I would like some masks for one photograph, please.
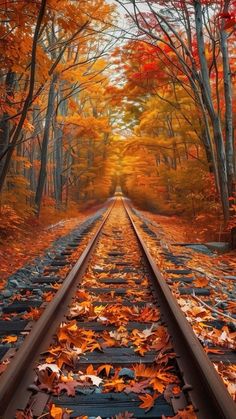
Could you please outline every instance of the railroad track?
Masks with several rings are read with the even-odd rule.
[[[77,228],[67,237],[62,239],[62,243],[54,245],[46,254],[42,256],[39,263],[37,263],[29,269],[24,268],[18,271],[16,276],[21,278],[24,271],[23,279],[20,284],[14,279],[7,292],[11,297],[6,299],[4,293],[1,294],[5,297],[1,300],[0,311],[0,337],[1,341],[0,348],[0,358],[3,362],[3,367],[5,361],[12,357],[23,341],[25,336],[30,332],[35,322],[40,316],[43,311],[61,285],[66,276],[80,256],[87,245],[91,235],[96,228],[96,225],[102,218],[103,209],[89,218]],[[14,290],[12,286],[14,281]]]
[[[175,415],[178,410],[191,406],[199,419],[235,419],[235,406],[224,385],[181,311],[153,260],[134,223],[129,209],[121,199],[116,199],[104,217],[95,233],[77,262],[20,347],[0,379],[0,395],[1,417],[8,419],[14,418],[17,411],[24,411],[27,417],[53,417],[48,413],[53,406],[70,410],[66,417],[98,417],[107,418],[128,412],[139,418],[160,418],[164,415],[170,417]]]

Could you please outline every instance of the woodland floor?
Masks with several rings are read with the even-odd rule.
[[[48,247],[58,238],[68,233],[89,216],[99,209],[99,206],[93,206],[88,209],[79,211],[71,217],[71,214],[62,218],[58,215],[48,219],[43,216],[41,220],[33,219],[21,226],[18,231],[11,235],[7,238],[0,240],[0,289],[4,287],[8,276],[29,262],[33,260],[36,256],[40,256],[44,251]],[[160,215],[147,211],[140,212],[146,217],[161,226],[168,241],[188,243],[189,242],[202,242],[223,240],[220,236],[221,227],[216,222],[206,226],[206,221],[193,223],[183,217],[177,216],[166,216]],[[216,259],[227,261],[229,258],[236,263],[236,256],[235,252],[230,252],[224,255],[219,255]],[[215,264],[215,257],[214,262],[208,257],[210,263]]]
[[[186,243],[194,242],[199,243],[214,241],[228,241],[230,234],[224,231],[223,220],[220,220],[218,216],[210,214],[202,215],[194,219],[189,218],[182,216],[168,216],[156,214],[148,211],[142,211],[143,215],[145,215],[162,226],[165,232],[173,237],[175,241]]]
[[[184,218],[176,216],[165,216],[156,214],[146,211],[141,211],[141,214],[148,219],[155,222],[162,229],[164,236],[164,241],[168,246],[172,246],[178,243],[202,243],[214,241],[224,241],[224,237],[220,237],[219,225],[215,224],[208,227],[204,224],[199,223],[197,224],[192,223]],[[213,257],[188,249],[187,251],[191,252],[193,260],[197,263],[201,264],[202,263],[211,268],[216,272],[218,265],[219,269],[219,274],[221,274],[222,265],[230,266],[235,273],[236,267],[236,254],[235,250],[223,253],[214,253]],[[185,247],[182,248],[178,247],[178,252],[185,251]]]
[[[87,209],[79,210],[76,214],[65,214],[63,219],[59,215],[49,218],[42,216],[40,220],[32,219],[19,227],[19,229],[6,238],[0,240],[0,289],[4,288],[7,278],[18,269],[22,267],[26,264],[34,260],[35,257],[43,254],[46,248],[47,248],[57,239],[69,233],[89,216],[97,211],[102,206],[94,206]]]

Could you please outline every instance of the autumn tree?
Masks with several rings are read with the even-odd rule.
[[[0,135],[0,186],[2,193],[2,203],[14,202],[18,208],[20,203],[40,211],[43,197],[48,196],[60,210],[68,203],[70,190],[81,175],[79,168],[75,165],[76,153],[83,153],[80,148],[85,149],[85,153],[104,156],[103,162],[98,163],[100,173],[104,171],[106,158],[103,145],[108,143],[109,130],[109,118],[105,110],[104,114],[94,106],[83,105],[90,101],[94,88],[95,97],[98,84],[105,85],[108,77],[103,74],[109,65],[102,58],[116,41],[116,37],[112,35],[111,20],[113,16],[114,7],[106,4],[103,0],[93,1],[83,1],[78,5],[70,1],[61,1],[50,0],[35,3],[23,2],[20,6],[17,2],[5,3],[0,16],[8,22],[2,26],[2,67]],[[84,177],[91,169],[91,165],[83,168]],[[109,192],[110,184],[108,180],[105,196]],[[75,125],[79,128],[81,123],[83,127],[82,131],[74,129]],[[101,147],[95,145],[101,141]],[[91,131],[90,123],[94,127]]]
[[[154,48],[158,48],[158,54],[163,58],[164,68],[168,63],[172,66],[173,58],[168,56],[169,52],[175,56],[176,68],[178,79],[182,77],[182,84],[191,88],[191,93],[202,115],[207,145],[211,153],[218,185],[225,219],[229,218],[229,195],[232,195],[235,179],[235,169],[233,151],[232,118],[232,70],[228,71],[233,65],[229,54],[230,50],[228,42],[229,37],[234,37],[232,29],[235,23],[235,2],[207,1],[191,1],[187,2],[173,1],[170,6],[168,1],[146,1],[141,3],[134,1],[126,2],[118,1],[125,9],[132,22],[137,28],[137,32],[140,39]],[[222,101],[220,94],[222,88],[224,93]],[[222,109],[223,109],[226,117],[222,119]]]

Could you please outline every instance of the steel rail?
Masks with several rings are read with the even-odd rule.
[[[28,388],[34,378],[35,374],[33,367],[35,360],[43,351],[47,349],[50,344],[53,335],[63,319],[72,296],[79,284],[81,278],[86,270],[90,257],[94,250],[101,232],[114,206],[116,199],[107,210],[103,220],[78,260],[63,282],[61,287],[54,296],[53,300],[49,303],[29,334],[24,341],[6,370],[0,377],[0,417],[3,419],[10,419],[15,418],[15,413],[17,409],[24,409],[31,394]]]
[[[236,419],[236,409],[235,404],[232,399],[212,363],[209,359],[180,308],[176,300],[173,296],[165,280],[153,259],[133,220],[130,209],[122,197],[123,204],[144,255],[149,265],[153,280],[153,284],[158,296],[158,302],[161,308],[161,312],[165,321],[170,334],[177,357],[177,362],[179,367],[185,384],[184,389],[187,393],[195,409],[199,419]]]

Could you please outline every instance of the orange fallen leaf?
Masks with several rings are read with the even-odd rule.
[[[104,384],[103,387],[106,391],[110,391],[114,390],[116,392],[122,392],[126,386],[123,380],[124,379],[113,379]]]
[[[20,294],[16,294],[12,297],[11,301],[20,301],[22,299],[22,295]]]
[[[54,404],[53,403],[50,409],[50,414],[53,419],[63,419],[63,417],[64,413],[65,413],[69,414],[73,412],[73,410],[71,410],[59,407]]]
[[[9,335],[2,339],[2,343],[13,343],[17,341],[18,337],[16,336],[11,336]]]
[[[96,375],[96,371],[91,363],[87,368],[86,370],[86,374],[89,375]]]
[[[101,365],[97,370],[98,375],[99,374],[103,371],[105,371],[107,377],[109,376],[110,372],[111,368],[112,370],[112,365],[108,364],[103,364],[105,365]]]
[[[30,311],[29,311],[23,315],[22,314],[22,319],[28,320],[26,319],[35,320],[39,319],[40,315],[41,315],[43,310],[39,308],[30,308]]]
[[[50,285],[52,289],[53,288],[54,290],[58,290],[61,286],[61,284],[56,282]]]
[[[177,415],[171,417],[167,417],[163,415],[162,418],[163,419],[197,419],[197,415],[195,413],[193,409],[193,405],[189,406],[185,409],[181,410],[178,411]]]
[[[204,277],[201,277],[193,281],[194,286],[198,288],[200,288],[204,287],[208,285],[209,281],[208,279]]]
[[[158,391],[159,393],[163,393],[164,389],[165,389],[165,385],[157,378],[159,377],[157,377],[153,378],[150,382],[151,386],[152,384],[153,389]]]
[[[53,417],[51,418],[58,419],[62,419],[63,413],[63,409],[53,404],[50,410],[50,415]]]
[[[220,354],[224,354],[224,352],[222,350],[218,349],[211,348],[205,347],[204,349],[206,353],[211,353]]]
[[[48,292],[44,292],[42,298],[43,296],[43,300],[47,302],[49,302],[53,299],[54,295],[54,293],[50,291]]]
[[[147,412],[154,406],[155,401],[158,396],[155,392],[153,395],[153,396],[147,393],[143,396],[139,396],[139,398],[142,402],[139,406],[140,408],[145,409],[146,413]]]

